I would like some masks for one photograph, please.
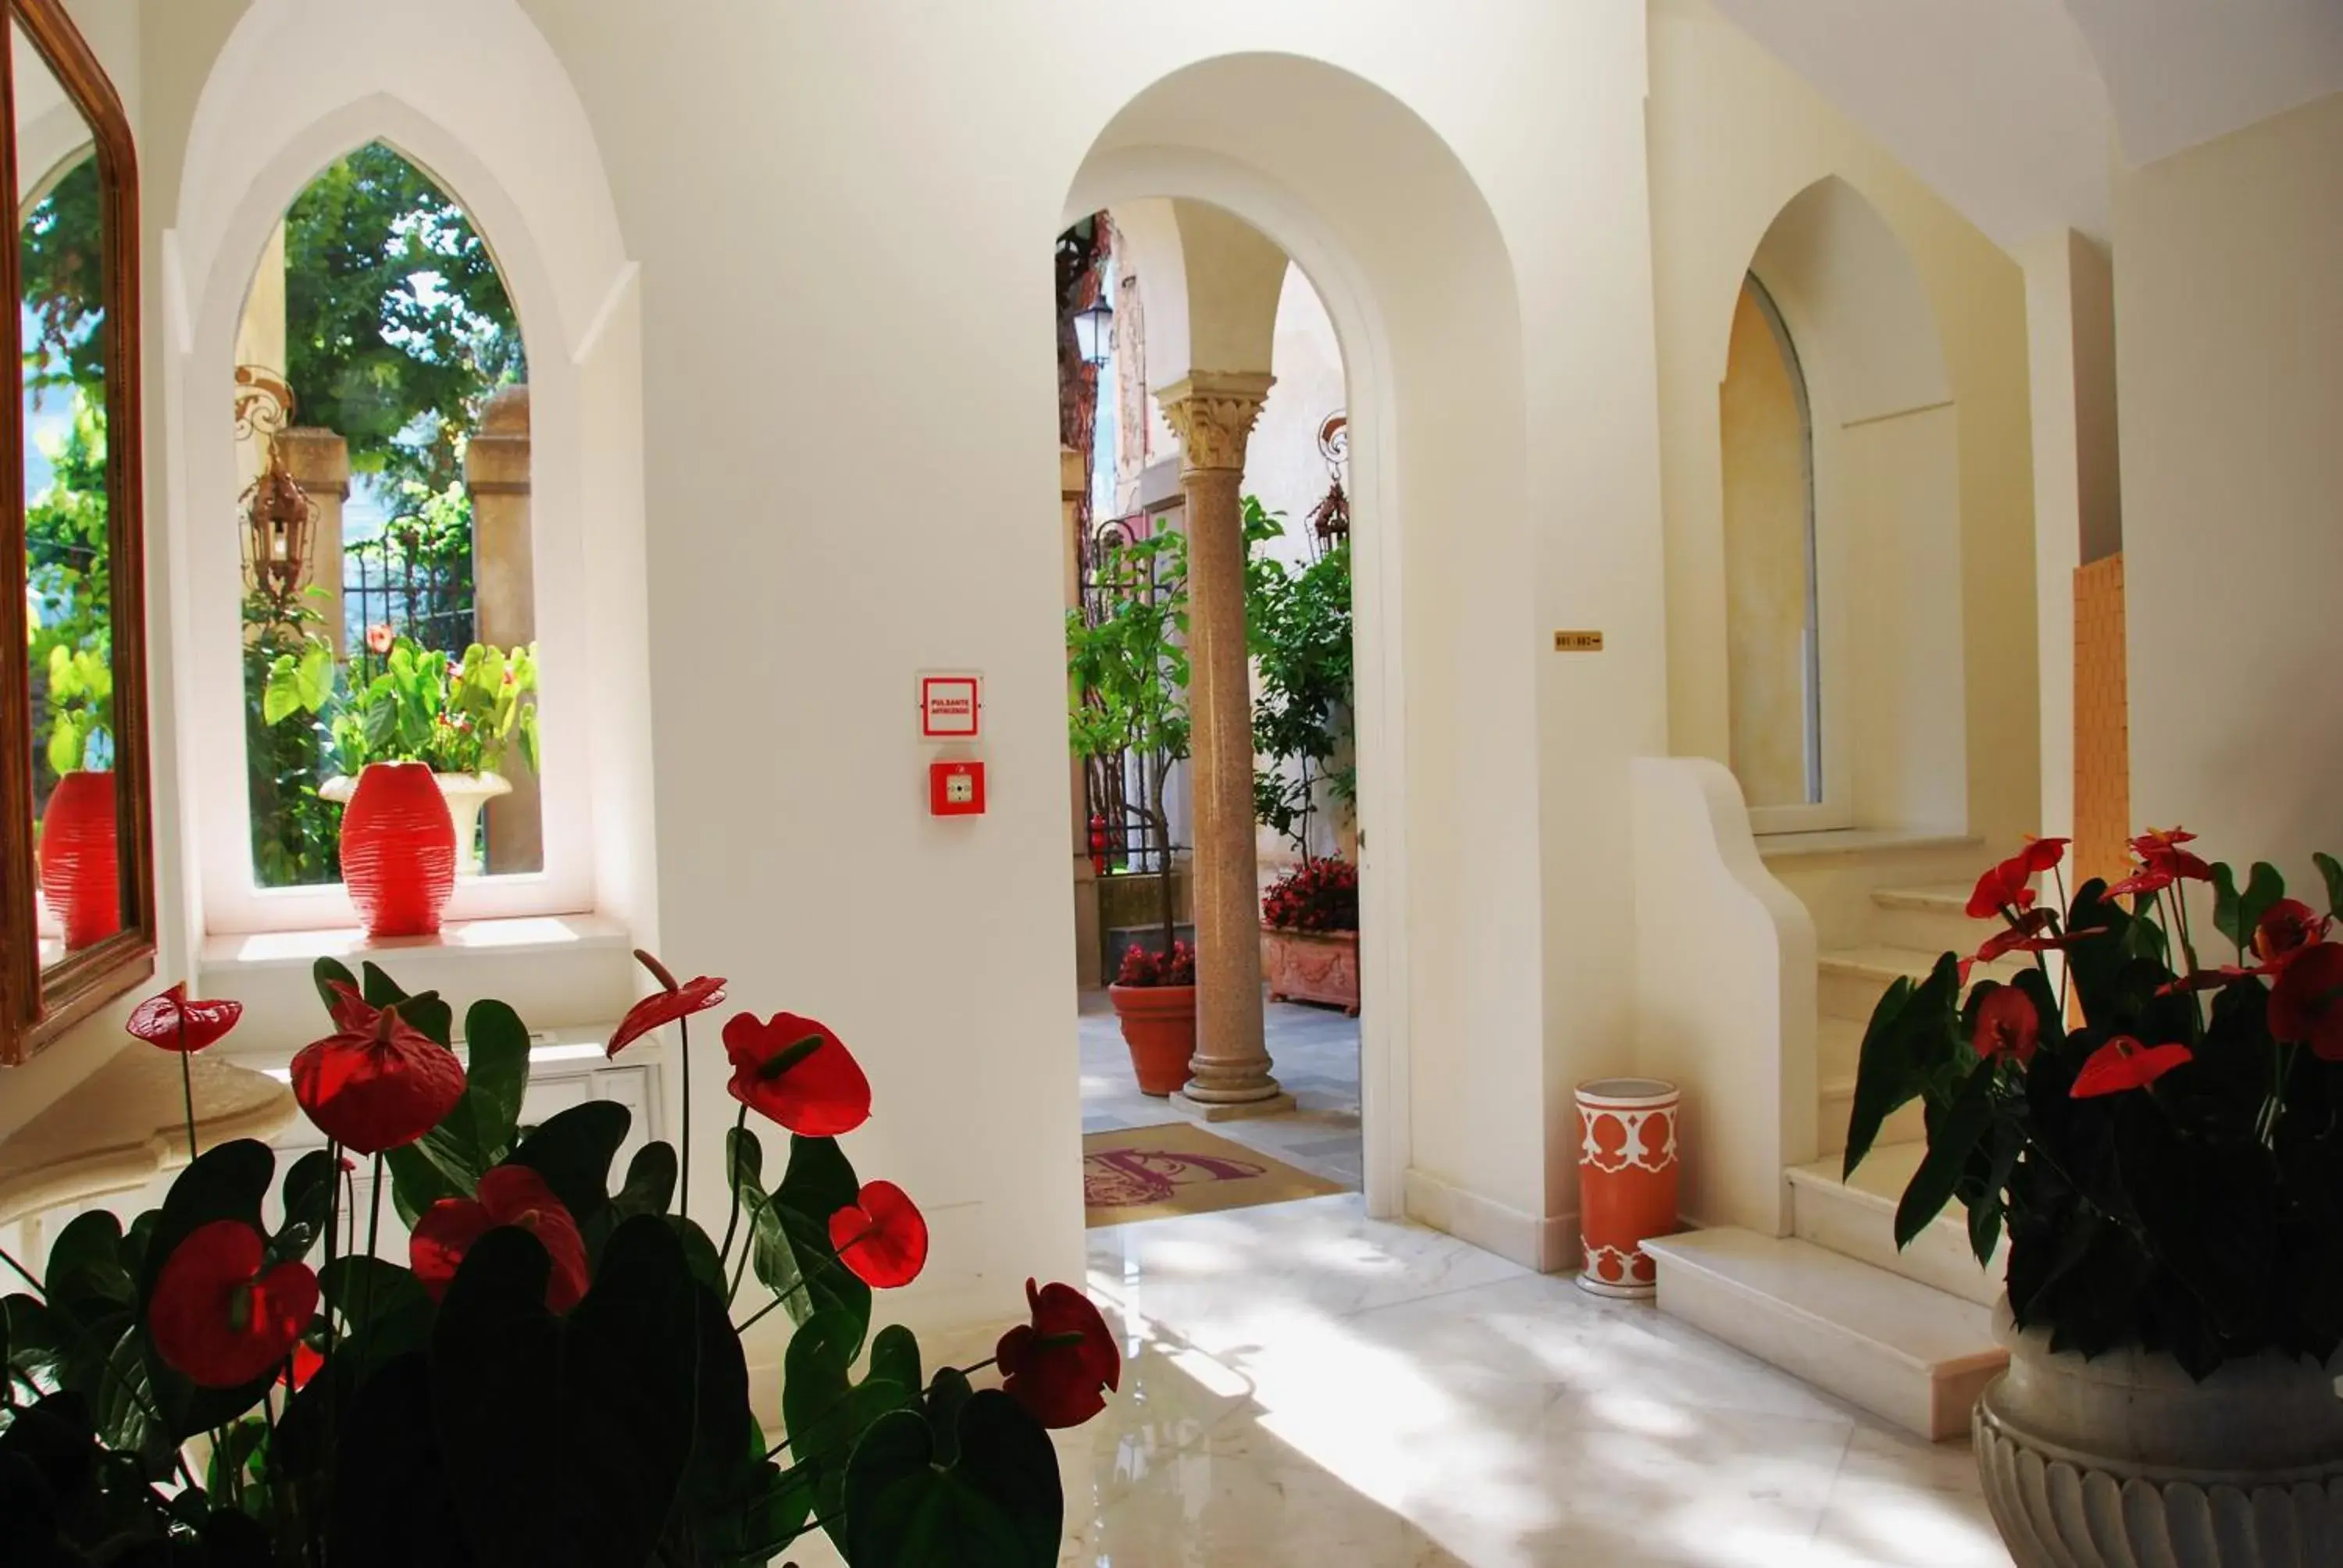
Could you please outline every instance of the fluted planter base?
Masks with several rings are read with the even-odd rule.
[[[2227,1365],[2199,1385],[2167,1357],[2122,1351],[2087,1361],[2074,1353],[2051,1354],[2046,1332],[2016,1331],[2006,1302],[1996,1313],[1996,1331],[2012,1350],[2011,1370],[1988,1387],[1974,1418],[1975,1449],[1987,1505],[2018,1568],[2301,1568],[2343,1563],[2343,1407],[2328,1370],[2271,1355]]]

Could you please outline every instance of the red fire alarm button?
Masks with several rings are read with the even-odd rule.
[[[930,769],[931,815],[940,817],[981,815],[985,809],[985,785],[984,764],[980,761],[960,760],[931,762]]]

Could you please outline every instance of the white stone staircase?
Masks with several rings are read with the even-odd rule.
[[[1879,998],[1898,975],[1926,976],[1942,950],[1969,950],[1987,929],[1963,915],[1968,888],[1964,885],[1872,889],[1864,943],[1825,950],[1819,959],[1819,1059],[1824,1160],[1788,1171],[1792,1235],[1777,1238],[1738,1228],[1693,1231],[1646,1245],[1658,1261],[1659,1308],[1899,1426],[1933,1441],[1965,1436],[1975,1401],[2007,1359],[1990,1333],[1989,1307],[1999,1293],[2002,1259],[1982,1269],[1972,1255],[1963,1212],[1953,1207],[1901,1252],[1893,1241],[1894,1210],[1923,1152],[1917,1106],[1898,1114],[1853,1177],[1841,1180],[1841,1158],[1863,1030]],[[2006,960],[1973,977],[2007,980],[2017,966]]]

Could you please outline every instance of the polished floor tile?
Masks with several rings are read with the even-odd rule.
[[[1356,1196],[1100,1229],[1091,1235],[1091,1288],[1126,1343],[1125,1384],[1105,1416],[1060,1439],[1067,1482],[1068,1568],[1206,1568],[1257,1564],[1656,1568],[2006,1568],[1963,1446],[1921,1444],[1641,1304],[1605,1302],[1422,1228],[1367,1220]]]

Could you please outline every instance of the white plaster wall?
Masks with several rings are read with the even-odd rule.
[[[2134,812],[2141,823],[2181,823],[2203,835],[2212,855],[2240,864],[2263,857],[2313,890],[2310,851],[2343,852],[2343,729],[2334,689],[2343,638],[2335,597],[2343,575],[2343,95],[2118,176],[2116,208],[2116,293]]]
[[[1818,471],[1835,466],[1853,492],[1822,498],[1855,519],[1845,599],[1822,607],[1826,660],[1834,610],[1891,638],[1881,649],[1855,648],[1857,810],[1894,819],[1855,826],[1960,827],[1996,840],[2032,828],[2039,808],[2026,347],[2023,276],[2007,256],[1789,71],[1698,0],[1655,0],[1651,9],[1653,224],[1668,556],[1669,735],[1677,753],[1728,757],[1716,398],[1733,306],[1742,277],[1785,207],[1818,181],[1836,177],[1876,214],[1906,257],[1936,342],[1897,341],[1912,314],[1878,292],[1905,287],[1873,267],[1834,277],[1815,293],[1844,310],[1849,335],[1875,349],[1833,387],[1833,355],[1806,353],[1804,362],[1816,402]],[[1954,618],[1938,630],[1902,616],[1884,626],[1880,589],[1954,595]],[[1815,336],[1814,312],[1783,300],[1795,337]],[[1948,391],[1953,409],[1929,411]]]

